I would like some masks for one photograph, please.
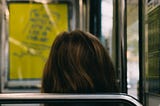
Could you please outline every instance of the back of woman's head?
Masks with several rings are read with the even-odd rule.
[[[111,92],[115,92],[117,91],[116,84],[115,73],[113,67],[113,65],[107,52],[98,40],[97,38],[92,35],[93,34],[83,32],[79,30],[76,30],[69,33],[70,32],[64,32],[58,35],[53,44],[51,48],[50,54],[47,62],[45,66],[43,75],[42,84],[42,92],[51,93],[55,92],[56,93],[62,92],[65,93],[96,93]]]

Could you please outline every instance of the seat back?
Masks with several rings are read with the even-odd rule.
[[[142,106],[137,100],[130,96],[125,94],[60,94],[52,93],[54,94],[48,93],[50,94],[44,93],[8,93],[6,94],[0,94],[0,104],[6,104],[14,106],[12,105],[15,104],[20,104],[23,106],[22,104],[30,104],[30,106],[33,105],[46,104],[52,104],[55,106],[91,106]]]

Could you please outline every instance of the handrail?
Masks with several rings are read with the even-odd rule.
[[[87,100],[85,101],[90,100],[117,100],[125,102],[132,104],[136,106],[142,106],[137,100],[130,96],[125,94],[62,94],[52,93],[54,94],[48,93],[3,93],[5,94],[0,94],[0,104],[11,104],[16,103],[20,104],[27,103],[41,103],[54,102],[52,103],[59,101],[69,101],[73,100],[71,101],[77,100],[75,101],[80,100],[78,101],[84,100],[82,101]]]

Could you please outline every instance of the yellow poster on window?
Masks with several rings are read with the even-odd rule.
[[[9,6],[9,78],[10,80],[37,79],[41,78],[44,65],[48,57],[52,43],[54,40],[57,34],[63,31],[67,31],[68,29],[68,9],[67,4],[49,4],[27,3],[10,3]]]

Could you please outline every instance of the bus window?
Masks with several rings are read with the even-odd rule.
[[[138,83],[139,79],[139,67],[138,46],[139,33],[138,30],[139,32],[138,25],[138,0],[129,0],[125,1],[127,2],[127,77],[128,87],[127,85],[128,89],[128,94],[129,94],[137,98]]]
[[[111,55],[112,47],[112,37],[113,23],[113,0],[102,0],[102,5],[101,3],[102,7],[102,11],[101,9],[102,13],[102,30],[101,28],[102,34],[102,42],[107,50],[109,50],[110,55]]]

